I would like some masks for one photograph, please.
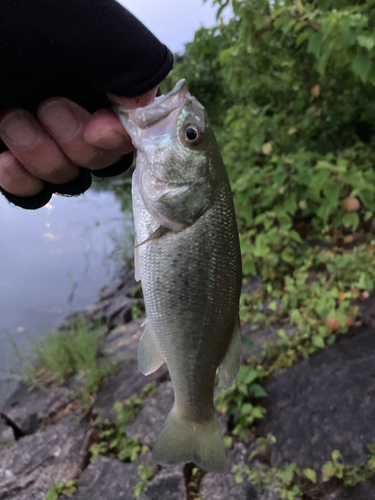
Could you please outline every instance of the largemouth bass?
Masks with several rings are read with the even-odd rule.
[[[225,450],[213,403],[213,396],[216,371],[219,367],[219,380],[224,387],[230,387],[236,378],[239,366],[240,332],[238,312],[242,273],[238,234],[230,186],[215,138],[202,105],[188,91],[182,79],[169,94],[159,97],[150,105],[130,111],[119,107],[115,110],[137,149],[137,162],[132,181],[132,195],[137,247],[135,253],[136,279],[141,279],[147,316],[146,326],[140,341],[138,356],[140,370],[146,375],[152,373],[163,363],[167,363],[175,394],[175,402],[153,450],[155,460],[164,465],[192,462],[206,470],[221,472],[224,466]]]

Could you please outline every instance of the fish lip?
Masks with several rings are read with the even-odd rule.
[[[159,107],[161,102],[162,103],[168,100],[175,95],[177,95],[183,88],[186,92],[187,96],[186,97],[186,101],[190,95],[187,88],[185,79],[181,79],[169,93],[157,97],[156,96],[154,101],[143,108],[144,109],[151,109],[154,107]],[[175,108],[176,109],[181,106],[180,105]]]
[[[135,122],[138,128],[145,129],[149,128],[168,117],[171,113],[184,107],[187,101],[193,99],[188,90],[185,79],[181,79],[169,93],[167,94],[156,97],[154,101],[146,106],[134,109],[124,109],[119,105],[115,105],[113,109],[125,127],[130,116],[131,120]]]

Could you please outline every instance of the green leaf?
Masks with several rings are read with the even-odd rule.
[[[55,485],[48,490],[48,491],[46,495],[46,500],[57,500],[59,496],[55,488]]]
[[[243,335],[241,337],[241,342],[242,346],[246,347],[251,348],[254,346],[254,342],[249,338]]]
[[[295,254],[294,250],[292,248],[288,247],[284,249],[281,254],[281,258],[287,263],[291,264],[294,262]]]
[[[323,191],[324,195],[328,202],[332,207],[337,207],[340,193],[340,186],[336,184],[337,185],[329,185],[323,189]]]
[[[239,370],[238,377],[238,381],[242,382],[245,384],[249,384],[253,382],[258,376],[258,372],[251,366],[241,366]]]
[[[357,213],[351,212],[352,213],[348,213],[343,216],[342,220],[345,227],[350,228],[350,226],[353,230],[354,231],[356,230],[359,224],[359,217]]]
[[[322,43],[323,37],[324,36],[320,33],[315,33],[310,36],[308,44],[307,51],[313,54],[317,58],[319,58]]]
[[[329,202],[325,201],[318,209],[316,212],[316,215],[321,218],[324,224],[327,224],[328,220],[328,218],[330,215],[332,211],[332,206]]]
[[[267,393],[263,387],[258,384],[254,383],[252,383],[250,389],[254,396],[258,398],[267,396]]]
[[[296,463],[292,462],[294,463],[292,463],[285,467],[285,469],[281,471],[281,470],[277,472],[277,476],[281,479],[287,484],[285,485],[289,485],[293,478],[294,472],[296,468]]]
[[[299,47],[305,40],[309,38],[309,33],[308,31],[304,31],[297,37],[296,42],[296,46]]]
[[[306,478],[310,480],[312,483],[316,484],[317,480],[317,476],[315,471],[309,468],[305,468],[303,472]]]
[[[361,51],[362,52],[358,52],[351,66],[352,69],[355,74],[359,76],[362,82],[365,82],[369,73],[371,69],[372,64],[370,59],[369,56]]]
[[[332,478],[335,474],[335,464],[331,461],[327,461],[322,467],[322,476],[323,482],[326,482]]]
[[[361,35],[360,34],[357,38],[359,45],[369,50],[370,50],[374,47],[375,43],[375,40],[372,38],[367,36]]]
[[[361,273],[360,277],[357,283],[356,284],[357,287],[361,289],[370,291],[373,287],[373,279],[366,274],[368,273]]]
[[[237,483],[241,483],[243,482],[243,478],[241,474],[242,473],[236,473],[235,476],[235,482]]]
[[[367,190],[364,190],[360,191],[359,195],[362,201],[366,208],[371,209],[369,210],[375,211],[374,192],[371,191],[366,189]]]
[[[223,437],[224,446],[227,448],[230,448],[231,447],[233,442],[233,438],[230,436],[227,435]]]
[[[314,346],[319,348],[323,348],[325,347],[325,343],[323,338],[316,334],[312,336],[312,342]]]

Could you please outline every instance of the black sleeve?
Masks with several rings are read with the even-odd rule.
[[[140,95],[157,86],[172,69],[173,59],[171,52],[152,35],[149,30],[130,13],[114,0],[0,0],[0,111],[15,107],[21,107],[34,113],[41,102],[50,96],[64,96],[79,104],[90,112],[111,105],[105,95],[108,91],[119,96],[132,97]],[[131,165],[131,154],[122,159],[123,165],[110,166],[107,174],[115,175]],[[7,149],[0,140],[0,152]],[[65,186],[64,190],[71,194],[72,189]],[[42,196],[38,206],[47,198]],[[54,188],[46,183],[46,190]]]

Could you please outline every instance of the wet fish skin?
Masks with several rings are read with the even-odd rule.
[[[219,366],[219,378],[226,387],[234,382],[239,365],[240,334],[238,316],[238,308],[242,275],[238,235],[230,186],[217,144],[203,107],[188,92],[184,82],[179,82],[174,90],[151,105],[134,111],[116,110],[137,149],[137,166],[133,175],[133,206],[137,244],[145,241],[161,226],[170,229],[157,238],[142,245],[136,250],[136,275],[141,279],[147,315],[146,327],[141,340],[138,357],[140,368],[145,374],[153,373],[165,360],[169,370],[175,393],[175,403],[154,448],[154,456],[162,464],[193,462],[207,470],[223,471],[225,452],[213,404],[215,374]],[[200,142],[188,141],[186,129],[190,126],[199,133]]]

